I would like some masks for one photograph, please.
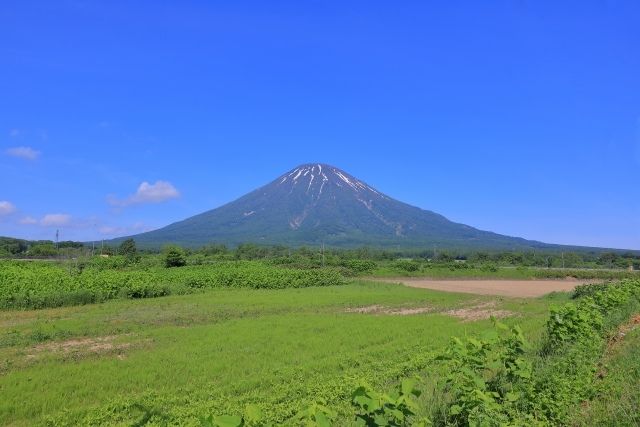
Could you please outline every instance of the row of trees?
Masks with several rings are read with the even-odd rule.
[[[214,244],[195,249],[183,249],[177,246],[171,246],[162,250],[164,255],[171,250],[175,259],[190,257],[209,258],[229,260],[247,260],[289,258],[316,260],[320,257],[329,261],[356,260],[388,261],[408,258],[415,259],[422,259],[440,263],[465,262],[480,264],[492,263],[503,266],[520,266],[562,268],[640,268],[640,253],[624,252],[569,251],[565,252],[535,251],[460,251],[431,249],[427,250],[390,250],[365,247],[353,249],[324,249],[320,247],[306,247],[292,248],[284,246],[265,246],[248,243],[231,248],[221,244]],[[127,239],[117,246],[101,246],[98,250],[78,242],[60,242],[57,247],[52,241],[42,241],[32,242],[16,239],[0,238],[0,257],[53,257],[57,256],[74,257],[90,254],[121,255],[131,262],[136,262],[143,253],[156,253],[159,251],[137,250],[134,239]],[[172,261],[174,265],[182,261]]]
[[[165,267],[180,267],[187,264],[187,259],[186,252],[181,247],[174,245],[168,245],[163,248],[162,255]],[[136,262],[140,259],[134,239],[127,239],[122,242],[118,249],[118,253],[126,258],[130,262]]]

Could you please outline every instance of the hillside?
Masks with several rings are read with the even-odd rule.
[[[336,247],[352,247],[366,245],[385,247],[412,247],[433,246],[463,249],[551,249],[557,246],[479,230],[467,225],[455,223],[441,215],[396,200],[342,170],[326,164],[305,164],[288,171],[268,184],[253,191],[238,199],[220,207],[169,225],[160,229],[132,236],[140,246],[157,246],[168,243],[175,243],[187,246],[199,246],[214,242],[235,245],[245,242],[288,245],[292,246],[325,244]]]

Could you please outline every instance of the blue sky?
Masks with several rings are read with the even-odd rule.
[[[59,228],[62,239],[100,239],[156,228],[229,202],[303,162],[324,162],[338,166],[393,197],[479,228],[548,242],[640,249],[640,3],[635,1],[557,2],[509,1],[481,2],[382,2],[28,1],[3,2],[0,41],[0,235],[52,239]]]

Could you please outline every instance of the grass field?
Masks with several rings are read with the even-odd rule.
[[[202,417],[213,415],[212,425],[238,427],[242,422],[222,422],[218,415],[247,415],[247,405],[259,407],[264,416],[259,424],[317,425],[294,420],[296,416],[308,414],[320,403],[331,409],[332,425],[351,425],[356,415],[381,417],[377,425],[414,425],[425,417],[439,426],[538,422],[542,425],[589,424],[593,419],[602,424],[634,425],[638,401],[622,380],[638,385],[636,326],[640,309],[640,281],[631,279],[580,288],[572,295],[554,290],[570,290],[582,281],[472,281],[474,268],[448,270],[467,280],[445,280],[437,290],[352,278],[363,263],[325,268],[255,261],[223,262],[168,269],[159,266],[153,257],[128,265],[90,264],[5,262],[0,264],[0,294],[5,308],[0,313],[0,425],[202,425]],[[405,419],[395,418],[408,410],[392,392],[417,374],[421,378],[414,385],[422,392]],[[423,266],[404,275],[424,276],[432,268]],[[377,410],[369,405],[379,399],[391,399]],[[621,272],[594,271],[613,280]],[[490,317],[500,318],[506,325],[494,324]],[[352,392],[362,393],[356,402]]]
[[[310,402],[324,400],[338,408],[361,379],[377,386],[388,386],[410,372],[426,371],[436,376],[439,368],[432,365],[431,356],[447,343],[452,335],[461,336],[481,331],[490,326],[490,320],[466,321],[444,313],[454,308],[479,306],[494,298],[431,291],[379,283],[358,282],[343,286],[271,290],[221,289],[199,294],[140,300],[115,300],[100,304],[33,311],[0,311],[0,425],[28,425],[49,420],[55,424],[68,425],[96,423],[130,425],[150,417],[151,421],[198,424],[198,416],[211,413],[238,413],[249,403],[258,403],[272,421],[283,421]],[[513,311],[514,317],[506,321],[517,321],[531,339],[537,339],[547,316],[549,303],[567,298],[557,294],[550,298],[524,300],[500,298],[494,308]],[[412,315],[349,312],[349,308],[381,306],[387,309],[427,308],[432,312]]]
[[[600,367],[599,376],[603,377],[599,386],[599,392],[596,399],[583,407],[576,416],[576,425],[586,426],[595,425],[626,426],[640,426],[640,378],[640,315],[634,317],[633,321],[626,324],[617,336],[617,341],[609,344],[609,350]]]

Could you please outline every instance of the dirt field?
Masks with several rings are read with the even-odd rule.
[[[419,288],[426,288],[436,290],[487,295],[496,295],[514,297],[536,297],[544,295],[554,291],[570,291],[577,285],[592,281],[582,281],[574,279],[558,280],[500,280],[496,279],[488,280],[461,280],[457,279],[449,280],[439,280],[416,278],[388,278],[380,281],[395,283],[401,283],[407,286]]]

